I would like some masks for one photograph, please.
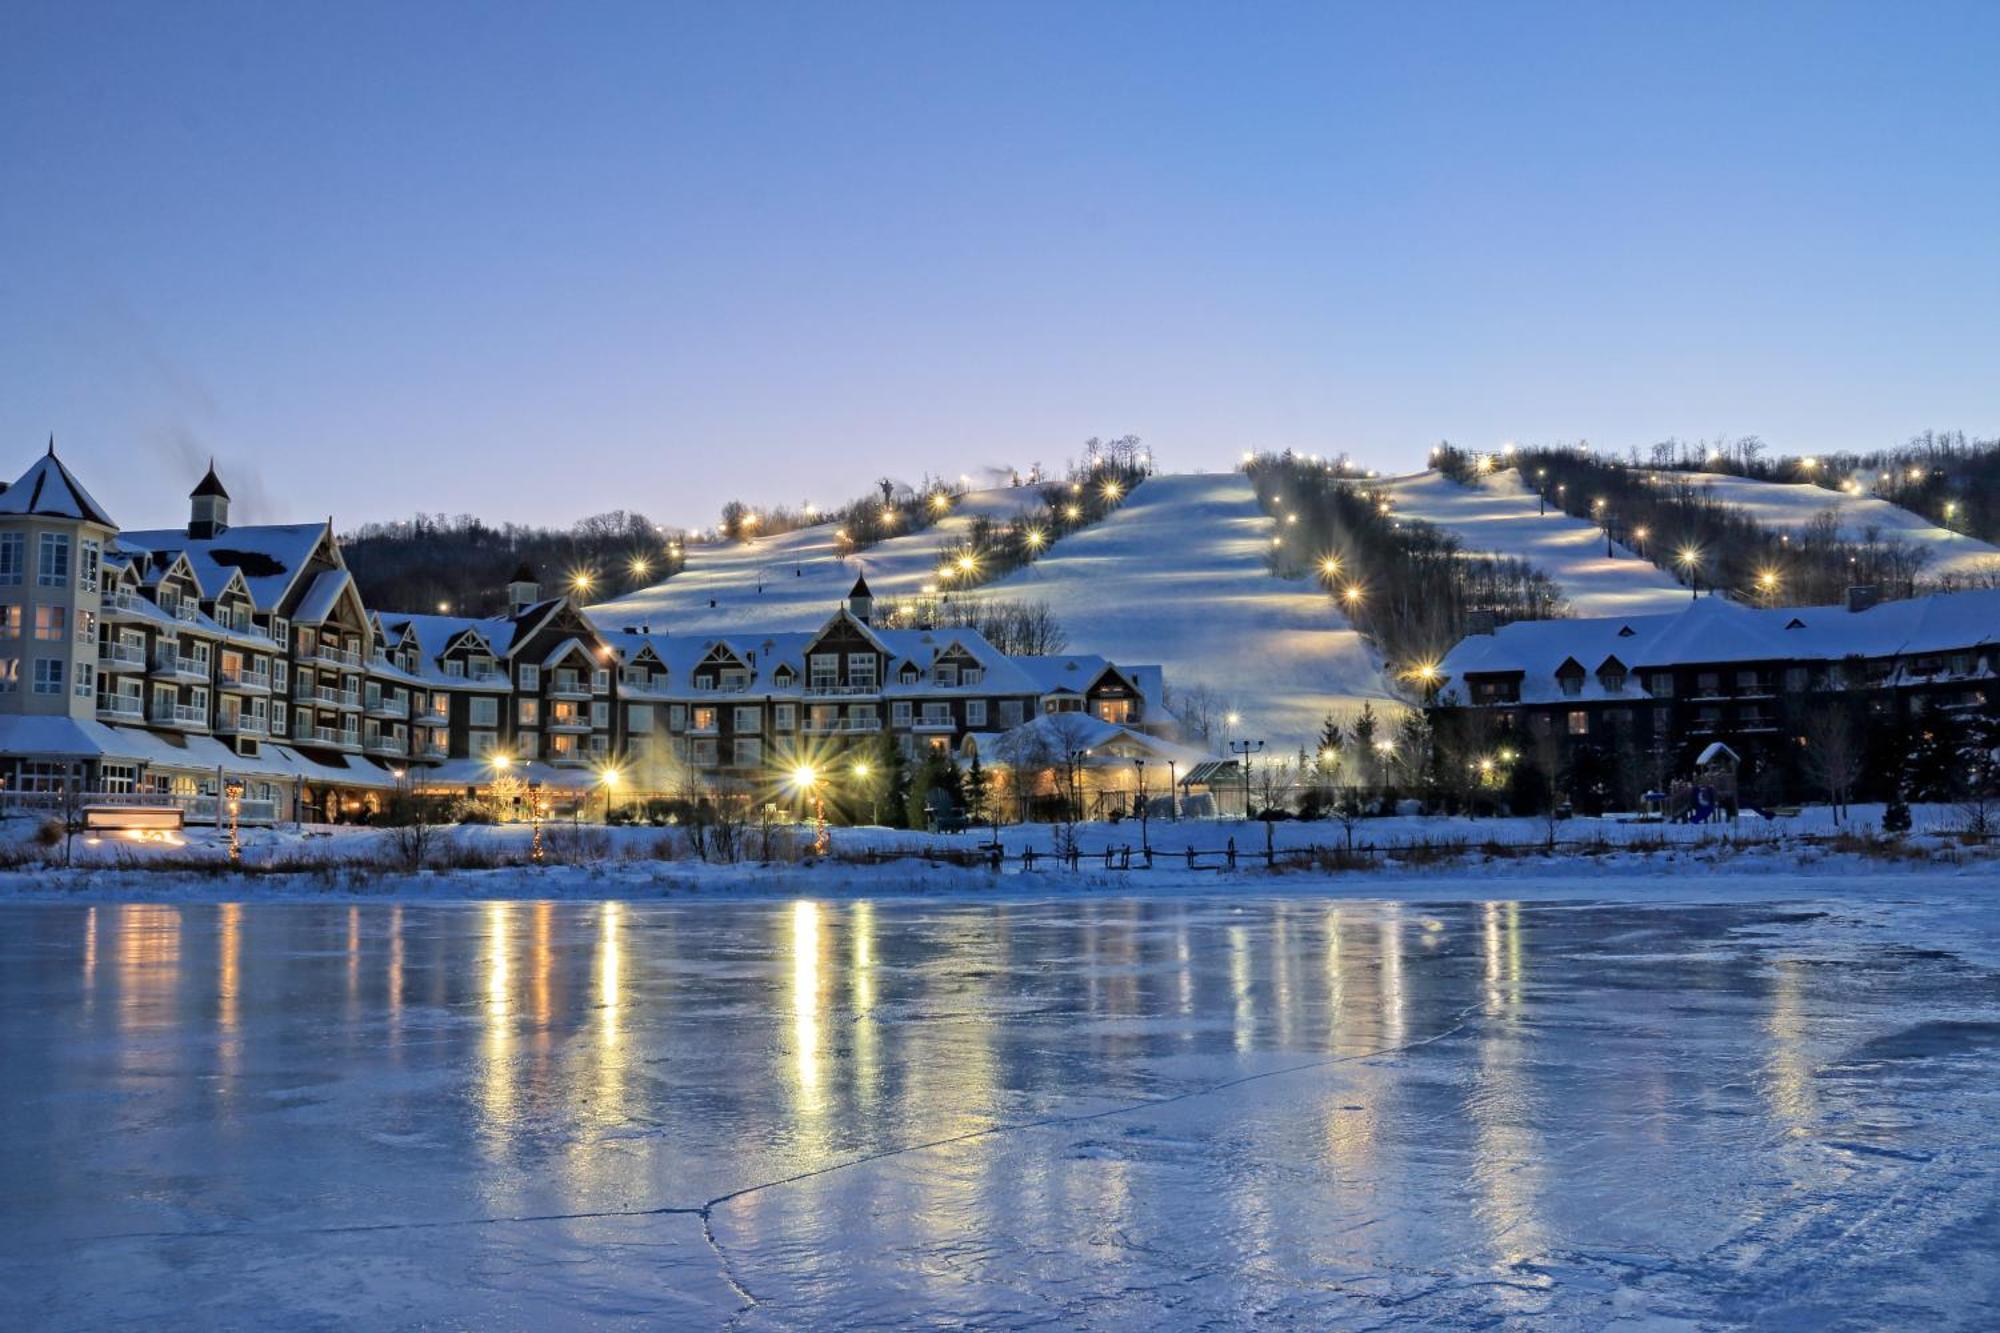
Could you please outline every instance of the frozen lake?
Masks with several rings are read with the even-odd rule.
[[[1899,930],[1893,908],[1373,903],[1292,899],[383,905],[15,905],[0,911],[1,1326],[79,1328],[126,1322],[242,1326],[619,1326],[855,1327],[1534,1326],[1993,1327],[2000,1312],[2000,981],[1990,966]]]

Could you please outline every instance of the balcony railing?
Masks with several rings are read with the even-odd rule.
[[[880,718],[837,718],[833,719],[808,719],[804,725],[804,733],[814,735],[879,733],[882,724]]]
[[[953,732],[957,730],[957,722],[951,717],[926,716],[915,718],[910,724],[913,731],[922,732]]]
[[[99,651],[100,666],[127,667],[137,670],[144,670],[146,663],[146,655],[142,646],[118,643],[105,646]]]
[[[224,668],[220,674],[220,683],[223,688],[232,690],[265,692],[269,690],[271,685],[271,676],[266,672]]]
[[[126,590],[118,590],[104,593],[101,604],[104,612],[143,614],[152,604],[137,593]]]
[[[547,731],[556,732],[589,732],[593,725],[589,718],[580,716],[558,717],[551,716],[546,724]]]
[[[393,755],[404,755],[408,749],[406,740],[392,735],[379,735],[365,739],[363,748],[370,753]]]
[[[448,745],[432,741],[423,743],[412,748],[413,757],[429,760],[440,761],[449,757]]]
[[[269,730],[268,722],[265,717],[258,715],[239,713],[234,715],[225,714],[219,717],[215,729],[219,732],[230,734],[267,735]]]
[[[167,674],[191,675],[207,680],[209,672],[208,662],[199,659],[166,652],[155,653],[153,668],[156,673]]]
[[[146,720],[143,701],[138,696],[115,696],[98,701],[96,712],[99,718],[137,722]]]
[[[208,721],[206,709],[190,705],[155,703],[148,711],[148,721],[158,725],[206,728]]]
[[[341,666],[359,669],[362,663],[359,653],[348,649],[324,644],[310,643],[302,646],[297,654],[300,661],[314,661],[331,663]]]
[[[803,692],[810,697],[851,697],[880,694],[881,688],[879,684],[871,682],[862,682],[847,684],[808,684]]]
[[[358,731],[350,729],[340,729],[322,726],[314,726],[312,730],[312,738],[317,744],[357,748],[360,744],[360,735]]]
[[[365,699],[364,705],[367,712],[375,716],[395,718],[407,718],[409,714],[409,704],[407,699],[403,698],[392,699],[379,697]]]

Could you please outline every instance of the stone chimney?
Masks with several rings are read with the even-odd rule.
[[[1880,590],[1878,585],[1850,585],[1846,591],[1846,603],[1848,612],[1861,612],[1872,608],[1880,602]]]
[[[1496,630],[1496,615],[1491,609],[1474,611],[1468,614],[1466,626],[1466,636],[1479,635],[1493,635]]]

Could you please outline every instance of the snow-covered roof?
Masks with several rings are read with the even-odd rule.
[[[1201,749],[1167,740],[1080,711],[1057,714],[1041,714],[1006,732],[973,732],[961,738],[960,752],[968,758],[976,752],[983,763],[1008,762],[1017,756],[1056,753],[1072,747],[1087,751],[1086,765],[1129,764],[1137,757],[1164,765],[1171,761],[1184,773],[1217,757]]]
[[[319,572],[294,611],[292,618],[297,623],[308,625],[322,624],[331,615],[341,597],[352,585],[352,578],[345,569],[328,569]]]
[[[257,611],[274,611],[329,531],[324,523],[233,527],[213,538],[191,539],[184,529],[122,531],[117,542],[125,550],[158,554],[184,553],[204,589],[223,587],[229,569],[240,570]]]
[[[265,742],[256,756],[240,756],[224,742],[211,736],[184,735],[59,716],[0,716],[0,753],[111,759],[179,769],[388,788],[394,780],[383,767],[360,757],[324,761],[313,759],[286,745]]]
[[[1610,658],[1635,669],[1770,662],[1836,662],[1852,656],[1885,659],[1975,649],[2000,639],[2000,589],[1982,589],[1882,603],[1858,612],[1841,606],[1749,608],[1717,596],[1700,597],[1672,614],[1517,622],[1461,640],[1439,665],[1449,692],[1471,675],[1523,675],[1522,700],[1535,702],[1566,698],[1644,697],[1636,682],[1627,682],[1621,691],[1607,692],[1596,670]],[[1578,695],[1561,695],[1553,686],[1558,670],[1571,657],[1591,671]]]
[[[57,457],[52,440],[47,452],[35,461],[21,477],[0,494],[0,514],[35,515],[81,519],[112,527],[117,526]]]

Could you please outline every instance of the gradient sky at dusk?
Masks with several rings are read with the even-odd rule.
[[[1086,435],[1140,432],[1168,468],[1225,467],[1247,447],[1344,450],[1380,468],[1417,467],[1429,442],[1580,439],[1619,448],[1672,435],[1758,434],[1783,451],[1888,445],[1929,426],[2000,435],[2000,5],[911,5],[12,4],[0,18],[0,472],[25,467],[48,433],[118,519],[135,526],[176,520],[207,453],[220,456],[245,519],[385,518],[423,508],[554,523],[622,505],[671,523],[706,524],[731,494],[762,503],[846,499],[877,477],[1063,460]]]

